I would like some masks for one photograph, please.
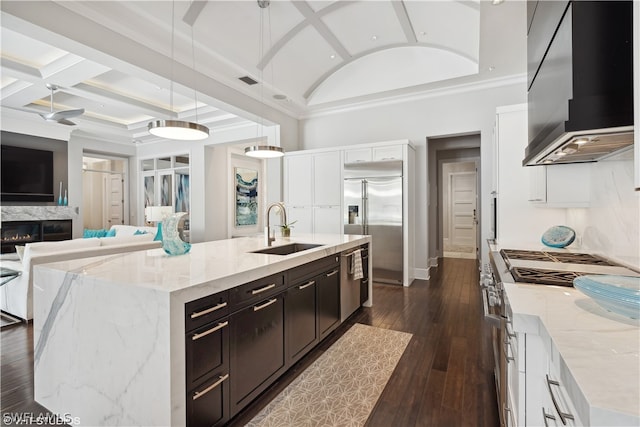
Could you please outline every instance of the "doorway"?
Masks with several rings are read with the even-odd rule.
[[[125,224],[126,204],[125,190],[127,187],[127,172],[128,163],[127,159],[99,156],[101,155],[83,155],[83,228],[88,229],[108,229],[113,225]]]
[[[481,198],[480,194],[481,182],[481,140],[480,133],[471,133],[462,135],[434,137],[427,138],[427,167],[428,235],[429,267],[438,266],[438,258],[447,257],[477,259],[479,255]]]
[[[442,215],[443,225],[442,229],[443,243],[443,256],[453,258],[465,258],[472,259],[476,257],[477,197],[477,178],[476,163],[471,161],[463,161],[459,162],[443,162],[441,179],[442,185]]]

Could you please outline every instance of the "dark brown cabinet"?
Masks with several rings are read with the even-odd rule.
[[[223,425],[229,418],[229,325],[227,291],[213,295],[188,303],[185,307],[185,323],[187,332],[185,338],[186,387],[187,426],[216,426]]]
[[[369,298],[369,253],[368,246],[364,246],[362,249],[362,258],[363,276],[365,276],[361,279],[360,292],[360,305],[364,304]]]
[[[339,325],[341,312],[340,307],[340,281],[339,268],[337,265],[335,269],[321,275],[317,278],[318,296],[318,320],[320,341],[331,332]]]
[[[287,363],[292,364],[305,354],[308,350],[317,344],[319,335],[318,335],[317,312],[316,278],[311,278],[295,285],[288,289],[285,298],[285,308],[287,353]]]
[[[285,369],[284,331],[284,305],[282,293],[260,301],[237,312],[230,315],[230,369],[232,373],[230,380],[231,406],[231,413],[235,414],[269,385],[273,379],[277,378]]]

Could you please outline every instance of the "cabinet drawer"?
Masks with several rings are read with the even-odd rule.
[[[284,286],[284,273],[278,273],[237,287],[230,290],[229,300],[234,309],[239,308],[239,304],[251,303],[263,299],[268,296],[273,295],[281,291]]]
[[[288,274],[289,284],[296,284],[300,281],[314,276],[321,272],[339,268],[339,255],[333,255],[289,270]]]
[[[228,407],[229,395],[229,376],[228,372],[222,372],[196,389],[187,394],[187,425],[191,427],[203,427],[222,426],[229,418],[229,411]]]
[[[371,161],[372,159],[372,152],[371,148],[364,148],[360,149],[345,150],[344,163],[351,163]]]
[[[375,147],[373,149],[373,153],[372,157],[373,161],[403,160],[403,145],[395,145],[397,146]]]
[[[185,329],[187,332],[204,325],[228,314],[229,310],[229,300],[228,291],[223,291],[185,304]]]
[[[187,389],[191,389],[206,379],[210,377],[218,370],[227,370],[228,366],[229,319],[225,317],[195,330],[186,335],[185,350],[186,348],[186,365]]]

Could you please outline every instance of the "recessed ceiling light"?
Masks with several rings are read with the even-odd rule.
[[[421,31],[419,34],[422,36],[426,36],[427,35],[426,31]]]
[[[498,5],[504,2],[504,0],[492,0],[492,4],[494,5]]]
[[[331,54],[330,57],[330,59],[335,59],[336,58],[336,54]]]
[[[557,155],[555,156],[560,156],[560,157],[568,155],[566,154],[568,153],[561,151],[559,151],[555,153]]]
[[[586,137],[583,137],[576,139],[573,141],[575,144],[582,145],[586,144],[591,141],[590,140],[590,139]]]
[[[273,97],[274,99],[279,100],[285,100],[287,98],[286,95],[282,94],[274,94]]]
[[[371,38],[372,41],[376,41],[377,39],[377,35],[372,35]]]
[[[494,71],[495,70],[495,66],[489,66],[488,70],[490,71]]]

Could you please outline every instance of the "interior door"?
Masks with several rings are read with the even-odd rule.
[[[453,245],[465,248],[473,248],[475,253],[476,243],[476,172],[457,172],[450,175],[451,206],[450,213],[450,231],[451,241]]]
[[[115,225],[124,224],[124,198],[123,179],[121,174],[110,174],[109,187],[107,192],[109,211],[108,226]]]

